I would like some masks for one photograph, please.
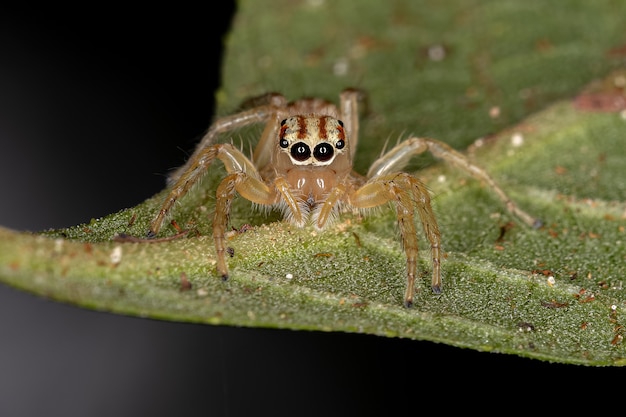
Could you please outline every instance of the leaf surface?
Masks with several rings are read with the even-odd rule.
[[[174,228],[166,228],[156,242],[118,241],[116,235],[143,237],[167,190],[137,206],[82,225],[34,234],[0,229],[0,280],[18,288],[83,307],[136,316],[197,323],[365,333],[439,342],[483,351],[495,351],[562,363],[623,366],[626,362],[626,349],[623,342],[626,263],[625,113],[618,100],[624,100],[623,35],[619,17],[626,15],[626,6],[609,1],[575,2],[553,14],[548,2],[460,2],[272,2],[242,1],[227,42],[222,87],[217,95],[220,115],[232,112],[247,97],[278,90],[292,100],[310,94],[335,101],[342,88],[357,87],[368,92],[368,105],[363,117],[356,169],[364,173],[387,141],[413,134],[438,138],[467,153],[473,161],[487,169],[523,208],[544,220],[543,228],[534,230],[514,221],[486,186],[427,156],[417,158],[412,168],[431,188],[445,250],[443,294],[435,295],[430,291],[428,253],[423,251],[414,309],[402,308],[405,263],[392,210],[384,209],[364,218],[347,213],[329,230],[298,229],[280,221],[277,213],[260,213],[243,199],[236,200],[230,221],[235,230],[250,224],[248,231],[233,230],[229,235],[231,279],[224,283],[213,274],[215,261],[210,222],[216,184],[225,172],[217,167],[176,208],[172,217],[189,234],[176,238]],[[222,140],[254,144],[261,127],[227,134]]]

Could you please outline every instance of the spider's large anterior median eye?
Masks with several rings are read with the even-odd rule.
[[[303,161],[307,159],[311,156],[311,151],[308,145],[302,142],[297,142],[299,143],[294,144],[291,149],[291,155],[295,160],[299,161]]]
[[[317,160],[322,162],[330,160],[333,156],[334,152],[333,148],[328,142],[324,142],[315,146],[313,153],[313,155]]]

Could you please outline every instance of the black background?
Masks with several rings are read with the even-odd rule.
[[[590,405],[621,409],[611,390],[621,384],[614,380],[618,370],[565,366],[504,355],[477,352],[433,343],[359,335],[205,326],[155,321],[89,311],[43,299],[0,285],[0,416],[35,416],[288,415],[391,415],[395,410],[410,414],[431,405],[443,410],[511,412],[526,408],[533,411]],[[67,11],[49,10],[0,14],[0,225],[33,231],[76,225],[137,204],[162,189],[167,171],[181,164],[212,119],[214,90],[218,84],[222,41],[235,8],[232,2],[222,2],[220,11],[198,6],[192,9]]]

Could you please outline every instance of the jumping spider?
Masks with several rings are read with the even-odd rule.
[[[407,260],[407,282],[403,305],[412,306],[418,259],[418,241],[415,219],[418,215],[430,245],[432,258],[432,291],[441,293],[441,238],[439,228],[431,206],[429,192],[424,184],[413,175],[402,172],[412,157],[427,151],[482,181],[488,185],[502,201],[510,212],[527,225],[538,226],[537,220],[519,208],[484,170],[470,162],[466,157],[440,141],[426,138],[411,137],[401,142],[375,161],[365,177],[353,171],[353,161],[359,138],[358,103],[362,92],[348,88],[340,94],[340,107],[321,99],[309,98],[289,102],[280,94],[268,94],[255,101],[253,107],[230,116],[217,119],[211,126],[188,161],[169,178],[171,189],[151,225],[148,235],[152,237],[158,233],[176,201],[182,198],[203,176],[216,158],[224,164],[227,174],[217,187],[215,211],[213,221],[213,234],[217,258],[217,273],[225,280],[229,275],[226,259],[227,251],[225,238],[231,203],[237,194],[258,205],[281,210],[288,221],[299,228],[311,223],[317,229],[324,229],[339,212],[345,209],[363,210],[394,202],[403,247]],[[218,135],[255,123],[265,123],[265,128],[250,160],[230,143],[215,143]]]

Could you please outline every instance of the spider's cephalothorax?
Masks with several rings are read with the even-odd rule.
[[[326,222],[319,222],[319,210],[315,210],[319,203],[325,201],[333,190],[351,174],[352,164],[346,140],[346,136],[343,122],[333,117],[325,115],[321,116],[313,115],[305,116],[300,115],[290,117],[281,121],[277,141],[277,151],[273,154],[271,165],[274,170],[273,176],[285,178],[294,196],[306,206],[301,205],[301,210],[306,218],[312,212],[311,220],[316,227],[323,228]],[[287,218],[293,219],[287,209]]]
[[[407,284],[404,296],[404,306],[412,306],[418,259],[416,217],[420,221],[430,245],[432,264],[432,290],[437,293],[441,292],[440,249],[440,231],[430,203],[430,195],[425,185],[416,177],[402,171],[413,156],[427,151],[486,183],[504,203],[509,211],[528,225],[536,226],[538,221],[519,208],[484,170],[471,163],[467,158],[444,143],[433,139],[413,137],[401,142],[373,163],[365,177],[353,171],[352,164],[359,136],[358,103],[362,93],[351,88],[341,92],[339,107],[320,99],[304,99],[289,103],[279,94],[269,94],[250,101],[252,108],[215,121],[188,161],[169,178],[171,190],[153,221],[148,234],[155,237],[175,202],[184,196],[192,186],[200,180],[215,159],[219,159],[225,166],[227,174],[217,187],[215,212],[213,222],[213,235],[216,249],[218,274],[224,279],[228,278],[225,238],[231,203],[236,194],[258,205],[282,209],[286,219],[300,228],[308,223],[319,229],[325,228],[340,208],[355,209],[366,209],[394,203],[403,247],[407,260]],[[265,128],[251,159],[231,144],[214,143],[220,134],[254,123],[265,123]]]

